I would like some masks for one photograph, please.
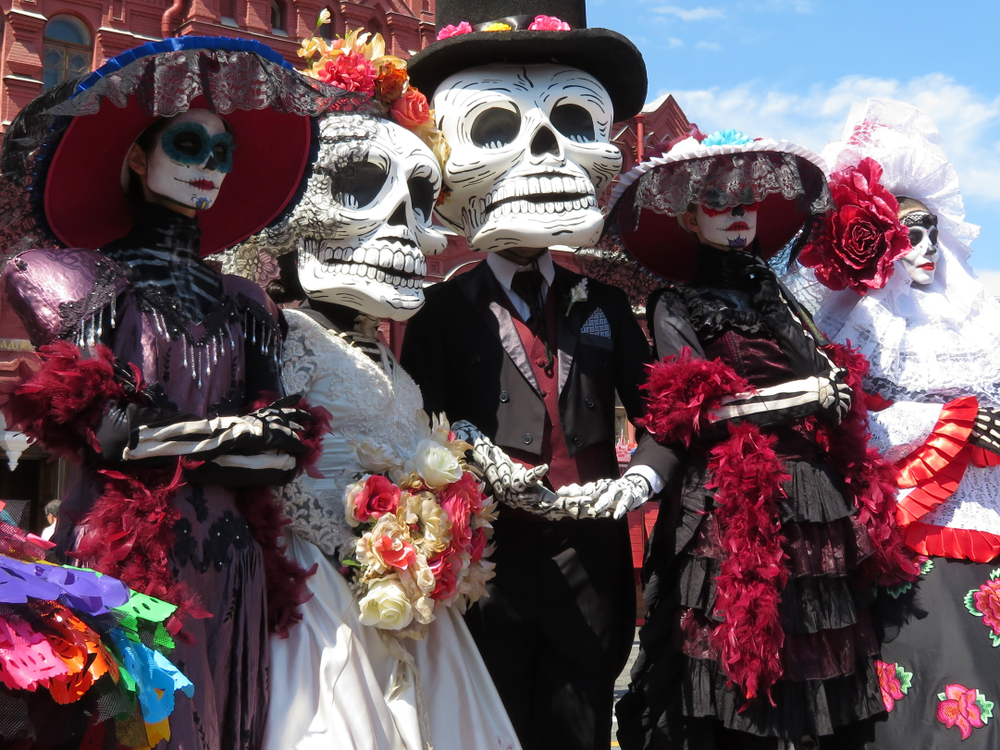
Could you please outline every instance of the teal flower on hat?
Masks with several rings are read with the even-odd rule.
[[[744,145],[752,142],[753,139],[739,131],[732,129],[728,129],[716,132],[706,137],[701,143],[702,146]]]

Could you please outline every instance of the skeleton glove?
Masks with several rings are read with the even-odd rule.
[[[451,428],[457,438],[472,445],[471,456],[473,463],[481,469],[497,501],[520,508],[524,503],[531,504],[529,498],[533,496],[529,490],[538,484],[548,471],[548,464],[542,464],[531,469],[515,462],[501,449],[469,422],[463,420],[452,424]]]
[[[842,368],[838,368],[830,372],[830,377],[819,377],[818,395],[820,407],[820,413],[829,421],[835,425],[839,425],[851,410],[853,395],[851,389],[843,380],[848,372]]]
[[[186,456],[200,460],[206,460],[223,455],[253,455],[271,452],[292,455],[301,455],[307,451],[300,434],[306,424],[312,421],[312,416],[295,406],[301,398],[298,394],[275,401],[269,406],[241,416],[227,416],[210,419],[196,419],[186,415],[175,415],[171,418],[143,424],[139,415],[139,425],[132,428],[129,445],[122,453],[123,460],[140,460],[159,457]]]
[[[980,407],[969,439],[970,443],[1000,456],[1000,410],[990,407]]]

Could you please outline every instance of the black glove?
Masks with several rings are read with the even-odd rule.
[[[979,407],[969,440],[972,445],[982,448],[1000,456],[1000,410],[990,407]]]

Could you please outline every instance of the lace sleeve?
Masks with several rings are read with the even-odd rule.
[[[888,461],[893,463],[906,456],[922,445],[929,437],[942,411],[942,405],[904,401],[895,403],[887,409],[869,414],[872,442]]]

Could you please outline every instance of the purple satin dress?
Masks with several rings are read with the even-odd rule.
[[[58,337],[73,340],[85,348],[99,342],[108,345],[120,361],[136,364],[159,415],[187,414],[190,419],[245,413],[259,396],[279,394],[277,309],[256,285],[242,278],[218,276],[197,257],[197,224],[164,209],[153,208],[137,215],[137,229],[102,252],[86,250],[32,250],[15,258],[4,279],[5,290],[37,346]],[[172,659],[196,686],[193,700],[178,694],[178,705],[170,719],[172,737],[165,746],[179,750],[251,750],[261,745],[267,712],[268,637],[264,570],[261,551],[240,511],[237,490],[223,484],[198,483],[196,474],[189,474],[171,501],[180,514],[168,560],[173,578],[188,585],[209,617],[186,619]],[[74,469],[62,512],[60,548],[70,549],[81,523],[100,493],[100,459],[92,456]],[[128,461],[114,467],[127,473]]]

